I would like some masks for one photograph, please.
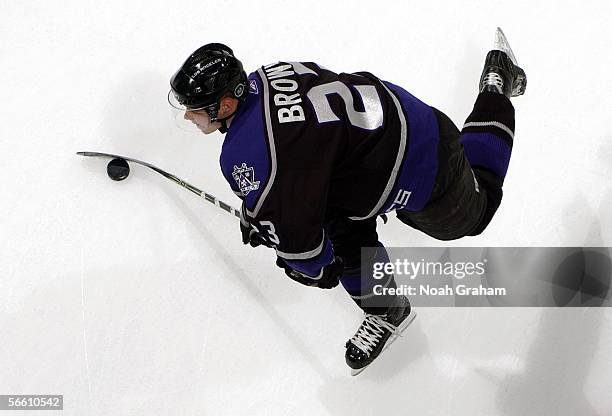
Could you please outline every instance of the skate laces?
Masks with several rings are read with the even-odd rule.
[[[485,76],[482,83],[483,86],[488,85],[489,85],[493,86],[497,88],[500,94],[503,93],[503,88],[504,82],[502,77],[498,74],[494,72],[490,72],[485,75]]]
[[[385,332],[387,330],[394,334],[397,330],[397,327],[391,324],[379,315],[366,314],[364,320],[354,336],[349,340],[352,344],[367,354],[370,354],[372,350],[379,342],[382,336]]]

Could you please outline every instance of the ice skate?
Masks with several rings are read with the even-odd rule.
[[[356,333],[346,344],[346,351],[345,358],[348,365],[352,369],[351,374],[354,376],[360,373],[369,365],[386,349],[393,343],[410,324],[417,315],[411,310],[409,300],[404,296],[398,296],[394,305],[389,308],[386,314],[382,315],[374,315],[366,313],[363,321]]]
[[[519,67],[515,56],[501,28],[497,28],[493,50],[488,53],[486,58],[484,67],[480,81],[480,92],[487,91],[503,94],[509,98],[518,96],[525,93],[527,81],[525,71]]]

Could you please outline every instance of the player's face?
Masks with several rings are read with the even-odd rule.
[[[201,131],[205,134],[209,134],[217,130],[220,124],[217,122],[211,122],[210,117],[205,110],[197,110],[193,111],[186,111],[184,117],[185,119],[190,121]]]

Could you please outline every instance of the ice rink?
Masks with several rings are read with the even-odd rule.
[[[153,163],[236,206],[240,204],[221,176],[218,159],[223,135],[197,136],[178,129],[169,114],[166,99],[170,78],[191,51],[208,42],[229,44],[249,72],[277,60],[314,61],[338,73],[366,70],[395,83],[448,114],[460,127],[472,109],[482,66],[497,26],[502,27],[528,77],[527,95],[513,100],[516,110],[516,138],[501,207],[485,234],[451,243],[470,246],[612,246],[612,54],[611,5],[605,1],[376,2],[104,1],[31,1],[5,2],[0,8],[0,71],[4,95],[1,108],[0,301],[0,394],[63,394],[65,415],[539,415],[612,415],[612,309],[604,308],[420,308],[417,320],[382,357],[358,377],[351,377],[344,360],[344,342],[354,334],[363,316],[340,286],[330,292],[304,287],[288,279],[274,264],[274,252],[242,246],[237,220],[150,170],[134,165],[126,181],[115,183],[106,176],[106,160],[79,158],[74,152],[85,150],[122,154]],[[382,242],[390,246],[445,246],[393,219],[379,229]]]

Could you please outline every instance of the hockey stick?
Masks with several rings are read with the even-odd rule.
[[[228,213],[240,218],[240,211],[228,204],[218,199],[214,196],[205,192],[183,180],[174,175],[163,170],[149,163],[135,159],[127,157],[112,154],[96,152],[90,152],[82,151],[75,154],[88,157],[110,158],[111,159],[118,158],[144,166],[149,168],[175,183],[197,195],[198,196],[222,209]]]

